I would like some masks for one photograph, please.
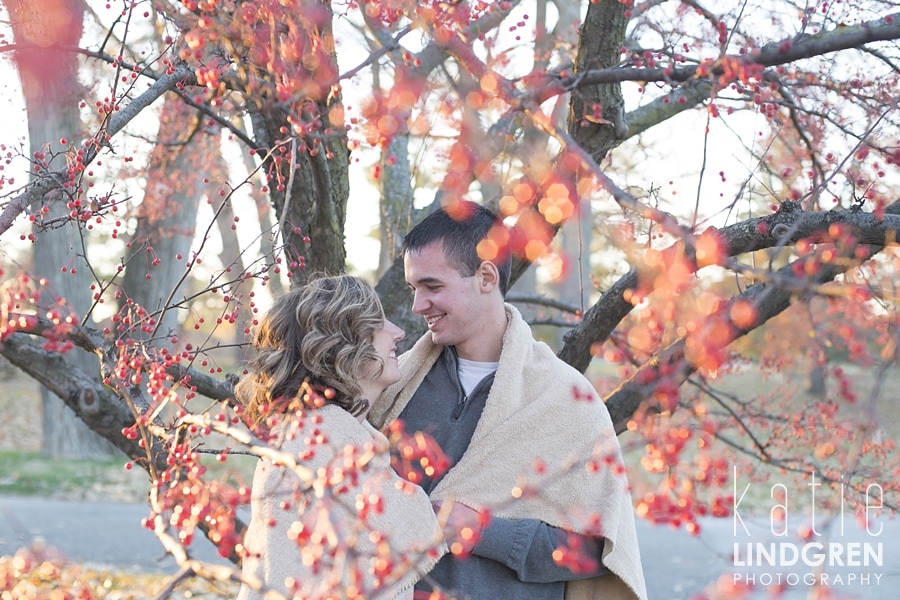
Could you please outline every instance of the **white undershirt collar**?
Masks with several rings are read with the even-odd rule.
[[[474,361],[458,358],[458,374],[464,393],[468,396],[485,377],[495,372],[499,366],[499,362],[488,362]]]

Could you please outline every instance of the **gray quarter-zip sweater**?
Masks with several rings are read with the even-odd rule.
[[[468,600],[563,600],[565,591],[565,581],[595,577],[609,572],[599,561],[603,546],[603,539],[580,536],[581,551],[594,558],[599,566],[596,571],[575,573],[555,563],[551,555],[560,545],[566,545],[569,533],[534,519],[504,519],[495,517],[483,531],[480,540],[468,558],[459,558],[447,553],[424,579],[416,584],[416,590],[430,591],[436,588]],[[446,347],[399,416],[407,432],[422,431],[432,436],[450,460],[451,468],[465,453],[482,412],[494,379],[493,374],[487,376],[466,396],[459,381],[456,352],[452,347]],[[426,478],[420,484],[429,495],[441,478]]]

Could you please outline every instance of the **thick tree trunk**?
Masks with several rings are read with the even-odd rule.
[[[226,276],[226,280],[234,280],[247,269],[247,265],[244,259],[244,249],[237,234],[235,218],[239,218],[234,209],[232,202],[229,200],[224,203],[216,224],[222,243],[221,261],[226,270],[232,276]],[[253,317],[248,305],[244,304],[226,306],[221,309],[236,313],[236,319],[233,323],[224,319],[217,327],[216,338],[229,347],[217,349],[217,360],[221,363],[237,365],[244,357],[240,344],[246,340],[243,331],[245,325],[250,323]],[[217,136],[211,139],[216,143],[209,149],[208,159],[216,176],[213,183],[207,186],[206,193],[208,198],[216,198],[222,181],[228,181],[228,167]],[[239,284],[243,296],[252,290],[253,280],[243,280],[237,285],[225,289],[237,289]],[[265,227],[262,214],[256,210],[261,219],[261,226]],[[269,290],[275,292],[276,288]]]
[[[266,194],[262,192],[260,188],[265,182],[265,176],[258,170],[258,166],[253,156],[246,152],[241,152],[241,159],[250,179],[254,184],[250,189],[250,194],[256,205],[256,214],[260,227],[260,255],[264,257],[272,257],[275,253],[275,242],[278,225],[272,206],[268,202]],[[270,293],[277,297],[284,292],[281,277],[271,277],[267,283]],[[247,129],[250,125],[247,119],[243,119],[244,129]],[[242,322],[242,327],[250,322]]]
[[[35,169],[59,168],[65,159],[62,154],[54,158],[46,152],[48,143],[55,152],[62,150],[57,140],[77,140],[80,132],[79,102],[82,88],[77,80],[78,60],[75,54],[63,52],[58,48],[76,44],[81,35],[84,6],[81,0],[7,0],[12,27],[18,48],[15,57],[25,99],[28,121],[29,145],[31,153],[44,153],[49,164],[37,164]],[[59,305],[60,310],[83,319],[91,305],[90,287],[91,279],[85,260],[87,240],[77,221],[66,219],[72,209],[68,207],[66,190],[56,190],[45,196],[41,204],[48,210],[36,224],[37,243],[33,247],[34,274],[47,282],[42,288],[42,304],[49,308]],[[107,441],[93,433],[57,396],[42,387],[42,453],[53,458],[70,458],[108,455],[112,448]],[[64,357],[68,363],[99,380],[99,369],[96,357],[73,351]]]
[[[322,272],[333,274],[341,272],[345,265],[344,233],[347,200],[349,196],[348,153],[344,131],[333,129],[326,139],[301,140],[286,145],[290,158],[282,164],[282,175],[289,185],[281,184],[276,177],[270,174],[269,185],[274,191],[272,196],[289,266],[296,262],[292,269],[292,287],[304,283],[311,273]],[[317,149],[312,156],[306,146],[307,141]],[[284,119],[267,120],[267,124]],[[321,110],[326,113],[326,106],[322,103]],[[278,134],[277,130],[268,134]],[[285,190],[277,189],[283,185]]]
[[[581,147],[588,151],[599,165],[610,149],[621,143],[628,134],[628,126],[625,120],[624,105],[620,85],[616,83],[584,86],[571,95],[568,131]],[[580,34],[575,70],[576,75],[590,70],[609,68],[619,63],[628,21],[626,3],[615,0],[601,0],[589,4]]]
[[[315,272],[334,274],[344,271],[346,259],[344,232],[349,191],[349,151],[343,122],[340,91],[337,86],[324,87],[316,85],[333,79],[333,74],[338,72],[331,22],[332,10],[328,0],[308,0],[311,13],[329,16],[312,23],[303,23],[306,35],[318,42],[311,45],[327,48],[327,55],[322,55],[308,73],[308,95],[303,103],[286,107],[272,103],[261,110],[262,105],[250,108],[254,132],[261,144],[270,153],[264,164],[272,201],[277,217],[293,286],[301,285]],[[294,111],[302,105],[299,116]]]
[[[575,215],[569,220],[565,222],[560,232],[560,240],[566,261],[566,268],[558,289],[560,298],[582,308],[582,314],[587,307],[592,289],[590,259],[593,228],[593,220],[589,200],[584,200]]]

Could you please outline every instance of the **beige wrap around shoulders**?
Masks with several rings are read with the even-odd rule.
[[[451,499],[505,518],[533,518],[575,533],[604,536],[603,563],[614,575],[567,583],[566,600],[646,599],[646,590],[635,527],[633,507],[618,442],[607,409],[588,380],[582,374],[557,358],[546,344],[535,341],[529,326],[514,307],[506,305],[508,324],[498,368],[487,402],[465,455],[447,473],[430,495],[433,500]],[[403,379],[386,390],[369,414],[369,420],[380,428],[396,419],[442,351],[427,333],[400,360]]]
[[[315,475],[312,487],[306,486],[295,472],[264,457],[257,465],[251,493],[252,516],[243,543],[249,555],[243,561],[243,577],[261,582],[282,595],[306,600],[342,598],[351,584],[367,599],[412,598],[412,585],[433,567],[446,548],[430,501],[422,489],[401,479],[391,468],[387,439],[368,423],[360,423],[355,417],[337,406],[328,405],[305,414],[303,419],[288,418],[280,429],[282,452],[291,454],[300,466]],[[237,600],[263,600],[267,595],[243,584]],[[372,506],[361,514],[360,507],[377,499],[381,507]],[[297,532],[314,532],[307,539]],[[391,565],[381,573],[378,569],[386,564]]]

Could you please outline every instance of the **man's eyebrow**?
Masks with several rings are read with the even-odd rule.
[[[439,284],[443,282],[439,279],[432,276],[426,276],[428,277],[423,277],[419,279],[414,282],[407,281],[407,284],[411,286],[416,285]]]

